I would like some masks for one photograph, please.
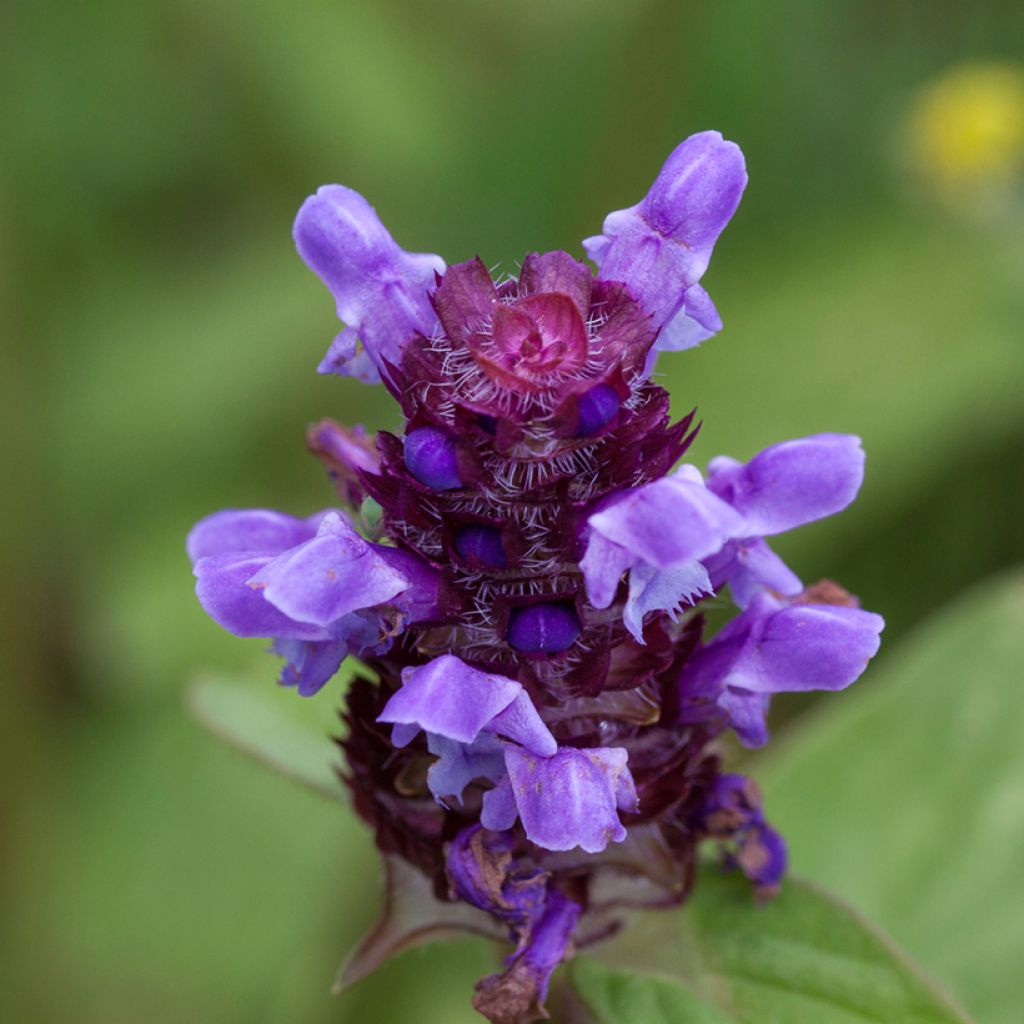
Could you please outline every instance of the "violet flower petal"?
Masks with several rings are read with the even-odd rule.
[[[487,731],[514,741],[530,752],[540,756],[551,756],[558,750],[557,743],[540,716],[525,690],[521,689],[512,702],[493,718],[485,727]]]
[[[338,670],[342,662],[350,652],[362,649],[363,645],[353,636],[344,639],[320,642],[314,642],[291,639],[277,639],[272,646],[275,653],[286,660],[279,680],[282,685],[296,688],[299,696],[308,697],[317,693]],[[367,641],[372,643],[376,631],[367,624]]]
[[[727,543],[722,550],[704,561],[712,584],[717,589],[728,582],[733,602],[742,610],[747,608],[756,595],[766,589],[785,596],[795,596],[803,590],[803,583],[762,538],[753,538]]]
[[[486,829],[500,832],[511,828],[515,823],[519,814],[515,796],[510,779],[506,773],[498,782],[494,788],[484,793],[480,821]]]
[[[757,693],[743,689],[726,686],[720,694],[717,700],[718,707],[727,715],[729,724],[742,744],[751,749],[759,748],[767,743],[769,736],[767,725],[767,718],[771,701],[770,694]]]
[[[508,1022],[544,1019],[547,1015],[543,1006],[552,972],[567,957],[581,908],[548,883],[548,873],[522,866],[513,855],[514,837],[504,832],[492,832],[475,824],[459,832],[447,852],[446,869],[453,891],[460,898],[506,924],[516,948],[505,962],[505,970],[479,982],[473,1005],[490,1020]]]
[[[322,522],[315,538],[283,553],[252,576],[250,585],[263,588],[263,597],[286,615],[298,621],[327,626],[348,613],[386,603],[408,588],[410,581],[393,569],[338,513],[331,513]]]
[[[597,263],[602,280],[624,282],[659,327],[671,320],[683,306],[687,290],[699,281],[708,265],[715,242],[736,209],[747,180],[743,155],[735,144],[725,141],[718,132],[702,132],[687,139],[670,155],[647,195],[636,206],[607,215],[600,235],[583,241],[589,257]]]
[[[519,866],[512,854],[515,843],[514,837],[503,831],[495,832],[477,825],[470,825],[460,831],[452,842],[446,857],[446,871],[454,892],[463,900],[505,922],[515,932],[527,932],[543,914],[547,898],[547,873],[538,869],[526,869]]]
[[[415,623],[436,620],[444,615],[450,603],[442,574],[412,553],[396,548],[379,545],[370,545],[376,558],[380,559],[395,573],[405,579],[408,587],[388,602],[403,613],[406,622]]]
[[[204,556],[249,552],[259,552],[273,555],[298,545],[314,537],[321,521],[329,512],[323,511],[307,518],[297,518],[271,510],[261,509],[225,509],[208,516],[197,522],[190,532],[186,542],[187,553],[193,564]]]
[[[788,852],[786,843],[781,834],[766,822],[762,820],[753,827],[744,839],[736,859],[739,866],[748,879],[753,882],[758,892],[763,895],[771,895],[777,890],[786,872],[788,861]]]
[[[414,725],[428,732],[462,743],[472,743],[487,725],[516,699],[523,689],[520,683],[505,677],[486,673],[472,667],[453,655],[443,655],[424,665],[405,669],[402,673],[402,687],[393,694],[378,717],[378,721],[391,724]]]
[[[707,487],[735,508],[745,521],[743,532],[734,535],[740,537],[761,537],[774,535],[839,512],[852,502],[862,484],[865,458],[858,437],[838,434],[821,434],[777,444],[764,450],[745,465],[726,458],[713,459],[709,466]]]
[[[687,720],[689,702],[696,698],[713,701],[723,710],[742,742],[748,746],[761,746],[767,739],[765,720],[769,697],[772,693],[843,689],[857,679],[879,647],[879,635],[885,623],[880,616],[857,608],[833,605],[785,603],[760,592],[748,608],[686,662],[679,680],[683,720]]]
[[[510,745],[504,754],[517,810],[528,838],[547,850],[569,850],[578,846],[588,853],[601,852],[611,842],[622,842],[627,831],[618,819],[617,809],[636,810],[636,795],[627,764],[627,750],[616,747],[585,749],[563,748],[551,757],[538,757]]]
[[[591,532],[586,552],[580,563],[591,603],[600,608],[610,604],[624,568],[645,565],[660,569],[675,569],[703,558],[719,550],[727,540],[743,527],[743,520],[731,507],[706,488],[694,467],[684,466],[673,475],[616,495],[606,506],[590,516],[587,521]]]
[[[322,278],[336,300],[338,317],[358,334],[378,371],[386,375],[385,362],[398,363],[403,345],[416,333],[428,336],[436,329],[437,319],[428,297],[435,285],[435,275],[445,272],[445,262],[436,255],[407,253],[398,246],[368,202],[357,191],[338,185],[325,185],[303,203],[296,218],[293,234],[299,253],[310,268]]]
[[[588,598],[593,606],[600,609],[609,607],[615,596],[622,576],[636,560],[633,554],[624,547],[609,540],[596,530],[592,530],[580,566],[584,574]]]
[[[591,529],[630,552],[640,561],[662,568],[670,568],[707,556],[720,548],[724,541],[743,525],[735,511],[708,489],[690,467],[683,466],[677,473],[622,493],[606,508],[590,516],[588,522]]]
[[[486,779],[494,782],[500,780],[505,774],[503,743],[491,734],[483,733],[471,744],[461,743],[438,734],[428,733],[428,750],[438,758],[428,769],[427,778],[428,787],[436,800],[443,803],[450,797],[461,803],[465,787],[476,779]]]
[[[722,328],[722,321],[709,295],[700,285],[694,284],[685,291],[681,307],[662,328],[655,342],[654,351],[682,351],[696,346],[718,333]]]
[[[765,614],[766,599],[758,597],[745,614],[759,617],[752,631],[752,641],[745,645],[726,677],[726,684],[759,693],[792,692],[812,690],[837,690],[845,688],[859,677],[879,648],[879,635],[885,625],[882,616],[856,608],[829,605],[793,604]]]
[[[251,578],[265,568],[272,560],[272,556],[246,553],[231,553],[200,558],[193,569],[197,579],[196,593],[202,607],[218,625],[237,636],[244,637],[285,638],[314,641],[332,639],[331,632],[321,624],[297,622],[264,599],[263,591],[250,585]]]
[[[323,375],[334,375],[353,378],[368,384],[381,384],[381,376],[360,339],[357,331],[351,327],[346,327],[335,337],[317,368],[317,373]]]
[[[505,972],[485,978],[478,984],[473,1003],[474,1007],[491,1021],[525,1022],[546,1019],[549,1015],[544,1008],[551,976],[567,955],[582,908],[555,888],[548,888],[543,915],[532,926],[516,951],[507,959]]]
[[[727,864],[741,869],[762,897],[772,895],[778,889],[787,866],[787,853],[785,841],[764,819],[760,792],[751,780],[739,774],[720,774],[707,790],[697,817],[697,827],[707,835],[718,840],[723,846]]]

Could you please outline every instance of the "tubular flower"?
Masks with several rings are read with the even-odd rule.
[[[353,680],[347,696],[346,780],[390,867],[423,879],[437,921],[512,940],[515,948],[500,972],[480,981],[474,1005],[494,1023],[540,1019],[550,976],[571,951],[618,928],[627,907],[677,905],[689,893],[698,842],[712,839],[764,897],[777,890],[785,870],[785,843],[766,821],[753,783],[723,771],[715,740],[730,728],[748,746],[766,742],[768,703],[776,692],[840,689],[855,681],[877,649],[882,621],[834,583],[805,587],[764,539],[842,510],[861,486],[864,458],[857,438],[828,433],[771,446],[745,464],[719,457],[703,473],[681,461],[694,436],[693,415],[671,423],[668,394],[650,379],[656,353],[690,348],[720,329],[718,314],[700,283],[717,238],[736,209],[747,178],[741,151],[712,131],[682,142],[639,204],[607,216],[601,233],[583,243],[597,273],[566,252],[530,253],[516,276],[495,279],[479,258],[448,266],[438,257],[403,252],[363,197],[342,186],[324,186],[302,206],[294,227],[299,253],[330,289],[344,324],[319,369],[383,384],[401,407],[401,430],[374,438],[326,419],[309,430],[308,443],[333,480],[341,507],[303,519],[261,510],[220,512],[198,523],[189,538],[199,600],[216,622],[239,636],[266,636],[285,664],[281,682],[308,696],[322,687],[350,654],[372,671]],[[700,603],[726,588],[739,613],[714,635],[706,631]],[[359,972],[382,954],[378,940],[361,950]],[[409,887],[390,893],[391,909]]]

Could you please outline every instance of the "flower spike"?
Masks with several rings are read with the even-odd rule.
[[[833,582],[808,587],[770,548],[768,539],[846,508],[863,479],[864,453],[853,435],[821,434],[773,445],[744,464],[722,456],[702,472],[682,460],[694,436],[693,415],[671,422],[668,395],[650,376],[658,353],[688,350],[721,329],[719,314],[700,281],[747,182],[742,152],[716,132],[701,132],[676,147],[640,203],[607,215],[601,233],[583,244],[598,273],[567,252],[527,253],[517,276],[495,279],[480,258],[454,264],[401,250],[362,195],[339,185],[325,186],[303,204],[294,226],[299,253],[330,289],[344,327],[331,344],[318,372],[384,383],[400,407],[400,429],[375,436],[325,419],[309,429],[306,443],[323,463],[342,505],[302,519],[266,510],[228,510],[203,519],[187,538],[199,601],[215,622],[236,635],[266,637],[284,664],[279,681],[306,697],[323,688],[350,654],[366,669],[350,679],[345,703],[344,778],[386,861],[390,886],[385,923],[361,947],[345,978],[361,977],[392,950],[454,926],[513,942],[502,969],[478,982],[473,1005],[494,1024],[526,1024],[543,1018],[550,979],[579,943],[627,926],[628,907],[676,905],[689,894],[699,843],[712,841],[762,900],[784,885],[786,842],[768,823],[754,782],[722,771],[716,740],[728,730],[749,747],[767,742],[770,701],[779,693],[843,689],[857,679],[877,650],[883,622]],[[736,614],[716,631],[704,619],[712,601],[719,622],[729,601]]]

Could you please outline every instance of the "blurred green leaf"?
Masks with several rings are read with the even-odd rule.
[[[1019,573],[978,586],[920,628],[883,667],[866,690],[849,694],[801,728],[756,770],[772,821],[788,836],[795,870],[829,884],[886,927],[929,969],[945,980],[972,1011],[991,1024],[1019,1021],[1020,965],[1024,960],[1024,888],[1019,857],[1024,844],[1024,703],[1019,692],[1024,661],[1024,574]]]
[[[272,700],[257,686],[213,676],[203,676],[192,683],[188,691],[188,704],[195,717],[218,737],[268,767],[331,799],[345,803],[345,793],[335,771],[335,765],[340,763],[337,748],[320,733],[283,712],[282,702]]]
[[[724,875],[705,868],[685,911],[651,914],[630,928],[629,944],[635,971],[608,968],[590,957],[575,960],[570,970],[571,987],[596,1024],[789,1024],[806,1021],[816,1024],[852,1024],[869,1020],[886,1024],[950,1024],[969,1020],[881,932],[823,891],[798,881],[789,881],[778,898],[764,906],[753,905],[748,884],[737,875]],[[601,959],[621,966],[623,952],[610,945]],[[644,969],[659,971],[657,975],[643,974]]]
[[[572,980],[584,1003],[600,1024],[616,1024],[628,1022],[638,1024],[727,1024],[733,1019],[696,996],[686,987],[670,979],[614,970],[589,959],[581,959],[573,967]]]

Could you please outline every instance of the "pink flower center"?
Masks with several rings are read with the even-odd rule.
[[[484,356],[484,368],[508,385],[533,389],[548,386],[551,377],[576,371],[586,363],[588,345],[588,334],[580,312],[573,300],[562,293],[543,293],[528,296],[509,305],[497,303],[494,308],[491,341]]]

